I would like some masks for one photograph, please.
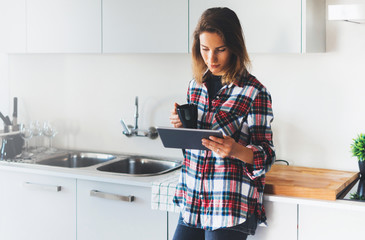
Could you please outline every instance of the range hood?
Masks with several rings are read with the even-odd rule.
[[[328,5],[328,20],[339,20],[351,22],[361,24],[365,24],[365,4],[342,4],[344,5],[338,4],[340,5]]]

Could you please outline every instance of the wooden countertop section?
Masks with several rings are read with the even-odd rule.
[[[328,200],[336,200],[343,191],[346,191],[346,188],[356,182],[360,173],[356,172],[342,171],[326,169],[279,165],[273,165],[270,171],[266,175],[266,180],[265,193],[277,195],[290,196],[294,197],[309,198]]]

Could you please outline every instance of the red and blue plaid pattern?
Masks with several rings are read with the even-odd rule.
[[[266,218],[263,203],[263,197],[265,181],[265,173],[269,170],[275,159],[275,154],[272,137],[271,123],[273,119],[271,96],[264,86],[253,76],[249,74],[238,79],[229,85],[224,85],[210,104],[206,84],[199,85],[193,80],[189,83],[188,102],[198,105],[198,128],[221,130],[224,135],[231,136],[239,143],[253,150],[254,154],[254,164],[247,164],[239,159],[231,158],[221,158],[212,151],[196,150],[186,150],[182,171],[176,190],[174,201],[180,207],[183,219],[188,224],[208,230],[212,230],[224,227],[231,227],[244,222],[248,216],[255,213],[259,222],[265,222]]]

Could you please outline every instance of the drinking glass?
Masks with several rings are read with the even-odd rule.
[[[38,153],[42,151],[42,150],[39,146],[38,141],[39,143],[39,139],[42,135],[43,130],[42,129],[41,123],[38,121],[33,121],[35,122],[31,122],[30,128],[31,128],[33,135],[33,136],[35,139],[35,147],[34,152]]]
[[[52,143],[53,138],[55,137],[58,132],[57,131],[53,125],[49,122],[45,122],[43,126],[43,135],[49,139],[49,143],[48,148],[46,151],[46,152],[51,153],[57,151],[57,149],[53,148]]]
[[[25,148],[21,155],[21,158],[28,158],[32,156],[33,155],[29,150],[29,140],[33,137],[33,133],[31,128],[30,126],[25,124],[21,124],[20,128],[21,136],[24,139],[25,143]]]

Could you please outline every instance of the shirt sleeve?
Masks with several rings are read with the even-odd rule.
[[[188,85],[187,94],[187,103],[190,104],[191,102],[191,89],[193,88],[194,84],[194,79],[190,80],[190,81]]]
[[[190,100],[190,86],[187,91],[187,103],[190,104],[191,103]]]
[[[253,102],[247,117],[247,121],[250,138],[250,142],[246,147],[251,149],[253,152],[254,163],[245,169],[250,179],[254,180],[268,172],[275,160],[275,151],[272,138],[273,136],[271,126],[273,119],[272,103],[270,94],[264,90],[259,92]]]

